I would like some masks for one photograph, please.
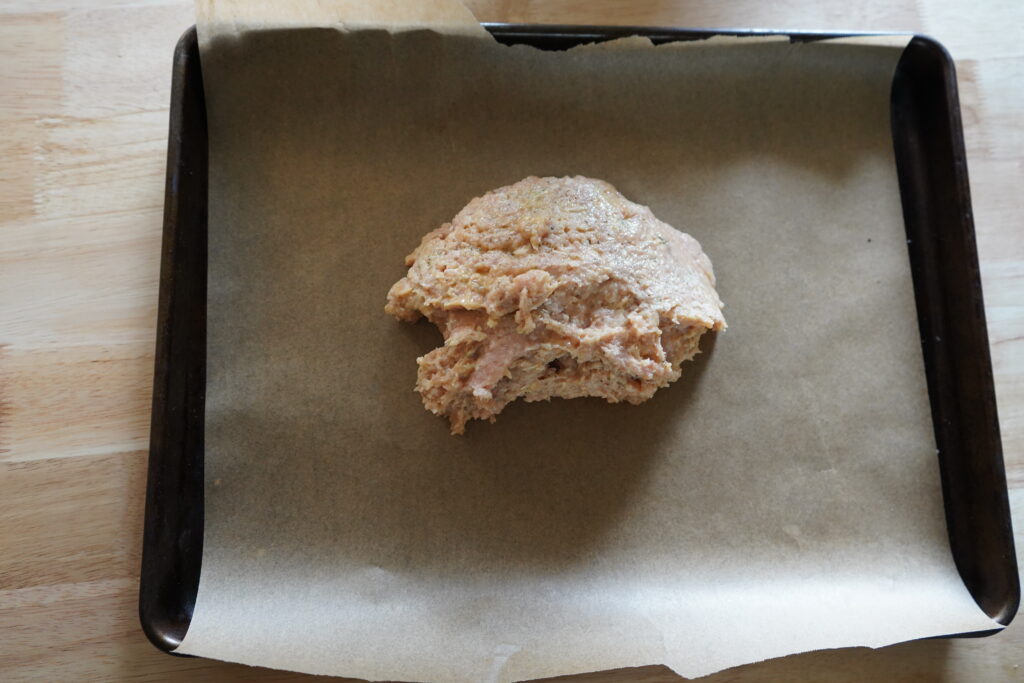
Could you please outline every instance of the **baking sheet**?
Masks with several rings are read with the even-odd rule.
[[[200,24],[210,129],[210,245],[204,558],[195,616],[179,652],[311,672],[406,680],[510,680],[659,662],[689,677],[768,657],[826,647],[886,644],[917,637],[994,628],[963,588],[949,554],[889,130],[889,89],[898,46],[732,41],[657,47],[635,39],[561,54],[503,47],[448,18],[429,31],[376,31],[372,16],[341,29],[256,30],[273,24],[236,17]],[[705,342],[679,382],[640,407],[582,400],[510,406],[495,425],[472,423],[465,438],[450,437],[445,422],[424,412],[414,391],[415,359],[441,339],[429,325],[405,326],[382,314],[384,296],[421,235],[454,215],[471,197],[530,174],[600,176],[702,242],[715,264],[730,330]],[[398,25],[392,17],[378,24],[392,29],[431,26],[429,16]]]

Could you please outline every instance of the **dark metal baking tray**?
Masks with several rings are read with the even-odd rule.
[[[892,131],[941,476],[947,524],[954,559],[967,588],[984,612],[1001,624],[1009,624],[1019,605],[1019,588],[970,201],[954,64],[942,46],[928,37],[915,36],[897,65],[892,91]],[[196,600],[202,555],[207,246],[207,130],[203,80],[194,27],[179,40],[174,57],[151,434],[139,603],[140,622],[148,638],[159,648],[172,653],[187,632]],[[703,39],[716,35],[786,35],[793,41],[810,41],[852,34],[658,28],[485,24],[498,41],[555,50],[628,35],[649,36],[655,43]]]

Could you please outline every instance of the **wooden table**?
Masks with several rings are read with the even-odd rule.
[[[136,605],[150,403],[172,49],[178,37],[194,20],[189,0],[0,0],[0,680],[300,680],[300,675],[162,655],[147,642],[138,625]],[[977,5],[947,0],[785,0],[773,3],[744,0],[732,3],[606,0],[475,0],[469,3],[482,21],[874,30],[895,29],[929,33],[943,42],[957,60],[989,330],[1018,547],[1024,546],[1024,356],[1024,2],[1008,0]],[[877,650],[849,649],[799,655],[728,670],[705,681],[1024,680],[1024,622],[993,638],[915,642]],[[573,681],[678,681],[662,667],[576,676]]]

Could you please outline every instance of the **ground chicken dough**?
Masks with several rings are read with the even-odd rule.
[[[629,201],[607,182],[577,176],[573,178],[529,178],[474,199],[450,222],[426,235],[417,249],[405,259],[410,271],[389,291],[386,312],[408,322],[424,316],[444,333],[444,345],[419,358],[417,388],[427,409],[450,419],[452,434],[463,434],[467,419],[493,419],[510,402],[520,397],[528,401],[589,396],[638,404],[681,375],[680,364],[696,355],[701,334],[726,327],[710,261],[695,239],[658,220],[647,207]]]

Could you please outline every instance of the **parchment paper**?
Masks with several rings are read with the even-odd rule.
[[[854,645],[879,646],[913,638],[996,627],[974,604],[955,570],[948,547],[889,127],[889,89],[900,48],[884,45],[733,40],[654,48],[641,39],[561,53],[505,47],[452,19],[427,30],[372,30],[372,16],[353,30],[272,26],[233,20],[200,23],[210,132],[208,363],[204,556],[195,615],[179,651],[251,664],[377,679],[456,681],[511,680],[663,662],[686,677],[798,651]],[[400,324],[382,312],[386,292],[422,235],[453,216],[471,197],[531,174],[600,177],[700,241],[714,262],[730,329],[701,343],[704,353],[686,366],[682,379],[641,406],[611,405],[595,399],[511,405],[494,425],[472,422],[465,437],[451,437],[445,420],[427,414],[414,391],[415,360],[441,340],[432,326]],[[433,25],[420,17],[391,29]]]

